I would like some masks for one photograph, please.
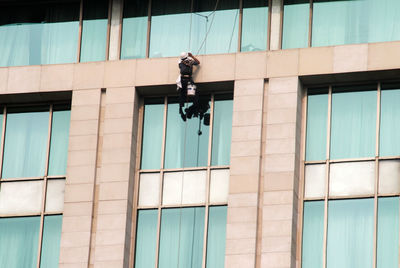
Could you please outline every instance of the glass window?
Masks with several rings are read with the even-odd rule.
[[[148,23],[148,0],[124,0],[124,6],[122,28],[121,58],[122,59],[145,58],[146,56],[147,33]]]
[[[324,201],[308,201],[304,203],[303,220],[303,230],[302,253],[302,268],[318,268],[323,267],[323,248],[324,226]]]
[[[135,267],[140,268],[155,267],[156,252],[157,240],[157,233],[158,213],[157,209],[153,209],[149,210],[139,210],[138,213],[137,225],[136,242],[136,246]]]
[[[383,197],[378,199],[378,206],[377,239],[377,268],[394,267],[398,266],[399,252],[399,197]]]
[[[215,98],[214,109],[214,118],[212,144],[212,165],[230,165],[230,152],[232,129],[232,125],[233,103],[231,96],[221,96]]]
[[[373,249],[374,219],[374,201],[371,197],[367,199],[341,200],[332,200],[328,202],[328,226],[327,249],[327,267],[372,267]]]
[[[151,29],[150,36],[150,57],[164,57],[177,56],[183,51],[188,51],[189,49],[190,26],[191,14],[190,16],[191,8],[191,1],[185,0],[176,0],[172,1],[158,0],[153,0],[152,3]],[[168,43],[168,46],[164,45]]]
[[[0,6],[0,52],[0,67],[10,66],[64,63],[69,63],[76,62],[77,56],[78,35],[79,27],[79,2],[55,3],[40,4],[36,3],[23,4],[25,5],[7,3],[7,6]]]
[[[107,27],[108,23],[108,14],[109,0],[85,0],[83,10],[82,33],[81,49],[80,62],[99,61],[104,61],[106,54]]]
[[[375,156],[376,119],[377,96],[376,85],[372,86],[375,90],[367,91],[353,91],[351,92],[343,90],[352,90],[349,87],[337,88],[332,95],[332,114],[331,137],[331,159],[350,158],[372,157]],[[368,90],[371,86],[361,86],[357,88],[352,89],[361,89]]]
[[[307,100],[307,128],[306,132],[307,137],[306,150],[306,161],[326,160],[326,151],[327,129],[328,105],[328,98],[327,89],[317,89],[314,94],[310,91]]]
[[[144,108],[143,136],[142,145],[141,169],[159,169],[161,164],[161,154],[162,148],[164,113],[164,103],[163,99],[159,100],[146,100]]]
[[[58,267],[60,250],[61,231],[62,223],[62,215],[53,215],[51,216],[45,216],[44,219],[43,236],[41,256],[41,260],[40,267],[43,268],[47,268]]]
[[[209,134],[209,126],[205,125],[199,118],[194,117],[184,122],[178,112],[179,108],[179,104],[177,100],[171,99],[168,104],[166,138],[165,157],[165,168],[169,169],[173,168],[192,167],[207,166]],[[198,131],[201,129],[202,133],[200,136]]]
[[[40,223],[40,217],[17,217],[13,218],[0,218],[0,267],[36,267],[38,251],[38,247]]]
[[[324,46],[348,44],[391,41],[400,40],[400,28],[396,26],[400,19],[400,2],[395,0],[385,0],[381,1],[371,0],[337,0],[333,1],[321,0],[314,0],[313,9],[312,42],[312,46]]]
[[[209,217],[208,222],[209,226],[207,236],[207,251],[206,268],[215,268],[224,267],[225,259],[225,243],[226,233],[227,211],[227,206],[216,206],[209,208]]]
[[[34,109],[19,108],[15,109],[9,109],[7,116],[3,166],[2,178],[36,177],[44,176],[45,174],[46,155],[48,136],[49,114],[49,107],[39,107]]]
[[[51,135],[49,167],[48,175],[52,176],[57,175],[66,175],[66,170],[68,151],[69,132],[70,120],[70,112],[69,107],[55,106],[52,117],[52,126]]]
[[[309,25],[309,21],[310,7],[309,0],[285,0],[284,3],[283,29],[282,38],[282,49],[299,48],[303,48],[308,46]]]
[[[268,0],[244,0],[243,3],[242,33],[241,46],[241,51],[255,51],[266,50],[267,46],[268,19]]]
[[[399,122],[400,116],[400,85],[384,85],[381,94],[381,104],[380,127],[380,156],[400,156],[400,141],[399,137],[400,129],[400,124],[394,122]]]
[[[185,267],[202,268],[202,259],[204,231],[204,221],[205,211],[204,207],[198,207],[196,208],[179,208],[163,209],[161,219],[159,265],[160,268],[165,268],[176,267],[183,268]]]

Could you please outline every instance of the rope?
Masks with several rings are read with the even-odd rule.
[[[234,22],[232,31],[231,35],[228,49],[228,54],[230,51],[231,45],[234,33],[236,27],[236,23],[239,12],[239,11],[238,9],[235,16],[235,20]]]
[[[205,43],[205,42],[212,27],[215,17],[215,13],[218,7],[219,1],[220,0],[217,0],[216,3],[214,10],[207,16],[206,17],[208,23],[208,17],[212,15],[213,15],[210,25],[207,31],[203,41],[200,46],[196,54],[197,55],[200,51]],[[196,13],[195,13],[197,15],[201,15]]]

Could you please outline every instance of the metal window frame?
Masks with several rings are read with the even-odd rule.
[[[377,236],[378,214],[378,200],[382,197],[400,197],[400,193],[393,193],[387,194],[383,193],[379,193],[379,165],[381,161],[390,160],[400,160],[400,156],[379,156],[380,148],[380,128],[381,106],[381,89],[382,81],[377,81],[375,90],[377,94],[375,141],[375,153],[374,157],[355,158],[347,159],[330,159],[330,140],[332,109],[332,85],[329,85],[328,96],[328,111],[326,148],[326,160],[316,161],[305,161],[306,146],[307,104],[307,88],[304,95],[302,112],[303,124],[302,122],[301,169],[301,180],[299,186],[300,192],[299,203],[298,246],[297,257],[301,268],[302,262],[302,242],[303,226],[304,202],[317,200],[324,201],[324,205],[323,262],[323,268],[327,268],[327,247],[328,209],[328,204],[330,200],[349,200],[357,198],[374,198],[373,249],[373,263],[372,267],[376,268],[377,264]],[[370,194],[341,196],[335,196],[329,195],[330,169],[330,164],[335,163],[364,162],[367,161],[374,162],[375,166],[374,181],[374,193]],[[325,185],[325,193],[323,197],[311,198],[304,197],[305,191],[305,167],[311,164],[326,164]],[[400,246],[399,253],[400,255]]]
[[[164,169],[165,157],[166,135],[168,106],[168,96],[164,96],[163,128],[161,161],[160,169],[148,170],[140,170],[143,133],[144,115],[144,102],[142,97],[140,102],[139,113],[139,128],[136,159],[136,171],[134,191],[135,195],[133,207],[132,220],[133,224],[131,245],[132,247],[130,259],[130,266],[134,266],[136,251],[136,239],[137,217],[139,210],[150,209],[157,210],[158,215],[157,220],[156,251],[155,268],[158,268],[160,245],[161,222],[162,210],[166,208],[180,208],[205,207],[203,247],[202,258],[202,268],[206,267],[208,232],[208,218],[210,206],[227,206],[227,202],[210,202],[210,194],[211,172],[214,170],[229,169],[229,165],[211,166],[213,131],[213,120],[215,99],[215,95],[219,95],[219,93],[210,93],[210,119],[208,147],[207,166],[199,167]],[[184,173],[186,171],[206,171],[206,185],[205,202],[201,203],[166,205],[162,203],[163,197],[164,177],[164,173],[169,172],[180,172]],[[139,200],[140,174],[159,173],[160,184],[159,201],[157,206],[139,206]]]

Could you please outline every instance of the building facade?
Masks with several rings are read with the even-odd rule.
[[[184,268],[189,267],[270,268],[399,267],[400,122],[400,2],[396,0],[191,0],[119,0],[9,1],[0,2],[0,102],[1,106],[0,203],[0,267],[89,267]],[[178,95],[175,82],[179,74],[178,61],[181,51],[191,51],[201,62],[194,75],[202,103],[206,104],[209,121],[195,117],[183,121],[178,112]]]

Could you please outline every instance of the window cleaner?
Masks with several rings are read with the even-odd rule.
[[[179,64],[178,64],[180,71],[180,75],[177,80],[177,89],[179,92],[179,112],[183,120],[186,121],[186,117],[190,119],[194,114],[196,118],[199,112],[199,94],[197,88],[192,79],[193,67],[195,65],[199,65],[200,61],[194,56],[189,52],[182,52],[180,56]],[[188,108],[183,111],[183,107],[185,103],[188,99],[192,100],[192,105]]]

